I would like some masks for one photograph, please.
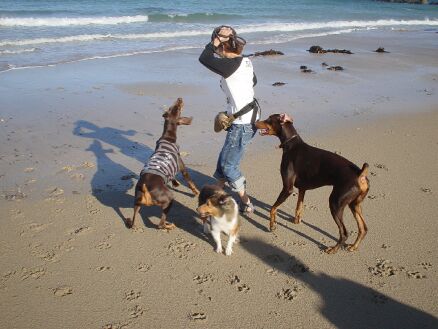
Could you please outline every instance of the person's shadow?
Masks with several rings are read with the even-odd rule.
[[[80,137],[88,138],[97,140],[113,146],[117,148],[117,152],[140,161],[143,164],[150,156],[154,150],[147,146],[138,142],[134,142],[128,138],[136,134],[136,130],[122,130],[110,127],[100,127],[91,122],[83,120],[79,120],[75,122],[75,126],[73,130],[73,134]]]
[[[258,239],[246,238],[244,243],[241,243],[241,247],[258,258],[272,268],[284,273],[305,284],[305,287],[309,287],[319,294],[323,303],[320,310],[321,314],[337,328],[344,329],[368,329],[373,328],[396,329],[411,329],[415,328],[432,329],[438,328],[438,319],[432,315],[397,301],[373,289],[347,279],[332,277],[326,274],[311,272],[305,264],[295,257],[276,247]]]
[[[88,121],[81,120],[77,122],[72,134],[80,137],[91,138],[92,142],[86,150],[94,153],[97,165],[96,172],[91,181],[92,193],[101,204],[113,208],[124,224],[126,224],[126,217],[120,209],[128,208],[133,212],[134,196],[130,191],[140,176],[113,160],[110,155],[119,153],[137,160],[141,163],[139,167],[139,172],[148,158],[153,154],[154,150],[144,144],[131,141],[127,136],[133,136],[137,133],[133,130],[125,131],[109,127],[100,127]],[[190,197],[194,197],[191,191],[185,191],[185,182],[181,174],[177,174],[177,179],[183,185],[175,189],[173,187],[175,198],[169,215],[176,226],[204,240],[211,241],[202,233],[202,226],[198,221],[198,214],[193,210],[183,205],[177,201],[177,194],[183,194]],[[148,228],[157,228],[150,220],[151,217],[161,218],[161,208],[154,206],[141,208],[140,215],[144,224]],[[212,184],[214,179],[199,172],[186,168],[198,188],[206,184]],[[117,149],[104,149],[102,142],[113,146]]]

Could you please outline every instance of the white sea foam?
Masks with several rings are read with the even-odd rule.
[[[28,48],[28,49],[10,50],[0,50],[0,55],[12,55],[24,53],[34,52],[38,50],[38,48]]]
[[[203,31],[186,31],[154,33],[136,34],[101,34],[79,35],[69,36],[65,37],[51,38],[41,38],[17,40],[6,40],[0,41],[0,46],[19,46],[43,44],[56,43],[83,42],[105,40],[113,40],[117,39],[122,40],[154,39],[161,38],[171,38],[193,36],[203,35],[212,33],[209,31],[205,30]]]
[[[323,36],[334,35],[345,34],[350,33],[354,31],[357,31],[359,29],[345,29],[341,30],[333,31],[329,32],[313,33],[302,34],[298,34],[291,36],[284,36],[284,35],[277,37],[273,39],[257,41],[256,42],[252,42],[252,44],[256,44],[260,45],[265,44],[273,44],[284,43],[299,39],[308,38],[325,37]]]
[[[423,20],[388,20],[366,21],[333,21],[322,23],[285,23],[263,24],[240,26],[235,26],[240,34],[247,33],[284,32],[294,32],[311,30],[326,29],[326,30],[333,29],[364,28],[369,29],[383,27],[406,26],[438,26],[438,20],[432,20],[427,19]],[[185,30],[136,34],[90,34],[78,35],[54,38],[42,38],[15,40],[6,40],[0,41],[0,46],[19,46],[55,43],[83,42],[109,40],[129,40],[152,39],[167,39],[185,37],[191,37],[203,35],[210,35],[211,28],[199,30]]]
[[[8,65],[8,68],[4,70],[0,70],[0,74],[15,70],[33,69],[40,68],[50,67],[54,67],[60,64],[67,64],[85,61],[104,59],[108,59],[122,57],[128,57],[138,55],[157,53],[184,50],[200,48],[197,46],[176,46],[174,47],[168,47],[160,49],[151,50],[137,51],[116,54],[95,56],[82,58],[81,59],[69,60],[55,64],[37,65],[22,66]]]
[[[148,16],[144,15],[137,15],[135,16],[105,17],[82,17],[78,18],[62,17],[57,17],[35,18],[31,17],[27,18],[20,18],[4,17],[0,18],[0,27],[43,27],[41,26],[57,27],[77,25],[110,25],[143,22],[148,22]]]
[[[239,33],[268,32],[289,32],[320,29],[341,28],[357,28],[380,27],[403,26],[438,26],[438,20],[431,20],[427,19],[423,20],[398,20],[390,19],[388,20],[364,21],[336,21],[312,23],[273,23],[252,25],[236,27]]]

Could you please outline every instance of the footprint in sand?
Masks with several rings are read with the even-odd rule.
[[[107,266],[101,266],[95,269],[99,272],[102,272],[111,270],[111,267]]]
[[[50,224],[42,224],[36,223],[32,223],[28,225],[27,225],[26,229],[19,233],[21,237],[27,236],[31,236],[35,233],[38,233],[43,231],[46,230],[49,225]]]
[[[148,264],[139,263],[141,264],[136,265],[135,269],[140,272],[146,272],[150,270],[152,266]]]
[[[268,270],[267,268],[266,273],[273,276],[278,274],[278,271],[276,269],[272,268],[269,269]]]
[[[53,250],[48,250],[42,249],[41,244],[37,244],[37,245],[30,246],[31,248],[31,254],[35,256],[48,262],[55,262],[59,261],[59,255]]]
[[[298,296],[303,287],[299,286],[301,285],[295,284],[290,288],[284,288],[279,292],[277,292],[276,296],[279,300],[280,299],[291,301],[295,300]]]
[[[169,244],[167,248],[171,254],[173,254],[179,258],[181,259],[185,258],[184,259],[188,257],[188,253],[194,249],[197,245],[182,238],[177,238]]]
[[[63,297],[72,294],[73,292],[72,288],[71,288],[67,286],[63,286],[53,289],[53,291],[54,295],[58,297]]]
[[[299,262],[292,260],[290,265],[289,266],[289,271],[292,273],[296,274],[310,272],[309,267],[308,267]]]
[[[130,230],[134,233],[144,233],[145,231],[146,230],[142,227],[135,227]]]
[[[432,266],[433,265],[429,262],[423,262],[418,265],[420,266],[424,269],[427,270],[431,268]]]
[[[236,275],[232,275],[230,278],[230,284],[232,285],[236,285],[239,292],[245,292],[245,293],[250,291],[250,287],[247,285],[241,282],[240,278]]]
[[[205,313],[199,312],[194,312],[196,313],[191,313],[189,316],[189,318],[193,321],[203,321],[207,319],[207,317]]]
[[[131,318],[137,318],[142,315],[143,315],[144,311],[139,305],[135,305],[135,306],[129,309],[128,311]]]
[[[420,190],[425,193],[430,194],[432,194],[432,190],[429,188],[425,187],[421,187]]]
[[[136,300],[140,298],[141,298],[141,293],[140,291],[132,290],[126,293],[125,294],[125,300],[130,301]]]
[[[387,277],[395,275],[403,269],[404,268],[397,268],[393,266],[389,260],[383,259],[377,259],[377,265],[373,267],[369,267],[369,270],[373,275],[381,277]]]
[[[109,249],[113,246],[108,242],[104,241],[105,242],[102,242],[95,246],[95,249],[100,250],[104,250]]]
[[[28,268],[23,267],[22,269],[21,280],[23,281],[29,278],[38,279],[46,274],[46,269],[42,267],[36,267],[28,269]]]
[[[294,247],[298,246],[299,247],[307,245],[307,243],[303,241],[285,241],[280,244],[280,245],[285,247],[289,247],[293,246]]]
[[[95,199],[91,196],[87,196],[86,205],[86,207],[88,211],[91,215],[95,215],[99,213],[101,210],[96,207],[94,203]]]
[[[385,170],[386,171],[388,171],[389,170],[386,165],[382,164],[374,164],[374,167]]]
[[[130,324],[130,322],[125,322],[123,323],[120,322],[116,323],[110,323],[103,326],[102,329],[123,329],[127,328]]]
[[[386,194],[384,193],[379,193],[378,195],[374,194],[369,194],[367,197],[367,198],[372,200],[379,199],[384,199],[386,198]]]
[[[407,274],[408,278],[423,279],[427,278],[427,276],[423,274],[418,271],[407,271]]]
[[[81,173],[76,173],[71,175],[70,174],[70,178],[73,180],[78,180],[80,181],[85,180],[85,175]]]
[[[208,282],[213,282],[214,280],[212,274],[203,274],[201,275],[197,275],[193,278],[193,282],[194,280],[197,285],[202,284]]]
[[[88,233],[93,229],[87,226],[80,226],[82,227],[77,228],[70,232],[71,235],[82,235]]]

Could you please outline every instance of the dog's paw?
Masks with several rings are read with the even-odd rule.
[[[171,230],[175,228],[176,227],[175,224],[167,222],[166,222],[163,224],[158,225],[158,229],[167,230]]]
[[[359,249],[352,244],[350,244],[346,246],[346,250],[350,252],[357,251],[355,250]]]
[[[328,247],[323,251],[328,254],[333,254],[337,253],[337,252],[339,248],[339,246],[337,245],[333,247]]]
[[[271,232],[275,231],[277,227],[276,228],[276,224],[271,224],[273,225],[270,225],[269,229]]]
[[[126,218],[125,221],[125,226],[129,229],[131,229],[133,226],[133,222],[130,218]]]
[[[301,218],[299,217],[296,217],[292,218],[292,223],[296,224],[300,224],[301,222]]]
[[[225,253],[227,256],[230,256],[233,252],[232,248],[226,248]]]
[[[215,250],[215,252],[221,254],[222,252],[222,247],[217,247]]]

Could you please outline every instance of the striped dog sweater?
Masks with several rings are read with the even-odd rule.
[[[159,139],[157,143],[155,151],[146,163],[140,174],[148,173],[155,174],[161,176],[166,184],[170,181],[174,179],[179,170],[178,160],[179,154],[179,147],[176,143],[172,143],[163,139]]]

